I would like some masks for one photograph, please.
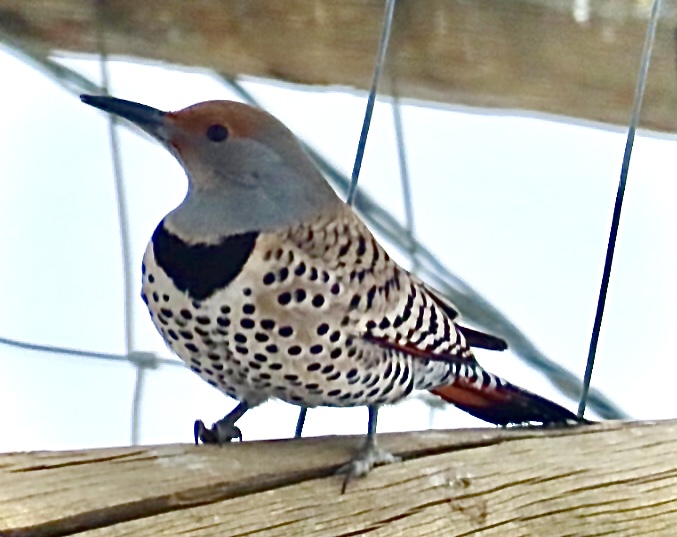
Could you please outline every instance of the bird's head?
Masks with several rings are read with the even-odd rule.
[[[176,112],[165,112],[142,104],[110,97],[82,95],[81,99],[85,103],[130,121],[159,141],[176,157],[185,170],[189,181],[188,194],[183,203],[169,215],[170,222],[184,236],[193,233],[212,236],[279,228],[321,213],[339,201],[336,195],[305,152],[292,132],[269,113],[242,103],[230,101],[210,101],[199,103]]]

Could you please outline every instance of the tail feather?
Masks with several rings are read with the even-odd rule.
[[[459,378],[451,385],[442,386],[435,388],[431,392],[468,413],[480,419],[497,425],[520,424],[532,422],[538,422],[545,425],[579,423],[587,421],[580,419],[573,413],[561,406],[549,400],[490,375],[498,382],[491,382],[492,386],[479,385],[466,378]],[[489,376],[485,372],[485,378]]]
[[[497,351],[503,351],[507,349],[508,345],[506,341],[498,337],[475,330],[461,325],[457,325],[457,329],[462,333],[470,347],[479,348]]]
[[[456,324],[457,329],[464,335],[470,347],[482,348],[490,350],[501,351],[506,350],[508,346],[507,342],[501,338],[476,330],[467,327],[462,325]],[[458,310],[450,301],[447,297],[440,295],[428,288],[429,295],[442,310],[443,310],[450,320],[458,323],[460,319]]]

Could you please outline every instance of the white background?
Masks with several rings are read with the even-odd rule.
[[[407,103],[402,108],[418,236],[445,264],[502,310],[552,358],[577,374],[583,374],[625,138],[624,130],[557,119]],[[29,342],[124,354],[123,290],[119,233],[106,118],[18,60],[0,51],[3,85],[0,103],[0,252],[0,336]],[[641,132],[636,142],[593,383],[636,419],[675,418],[674,384],[677,368],[673,336],[677,328],[676,181],[677,145],[674,137]],[[97,447],[128,444],[135,369],[127,364],[27,351],[0,345],[0,451]],[[179,165],[162,148],[124,128],[120,133],[135,272],[135,349],[172,357],[152,326],[138,294],[141,255],[156,223],[183,198],[186,182]],[[346,173],[350,173],[365,106],[365,96],[345,90],[318,91],[251,81],[245,85],[274,114]],[[195,418],[212,423],[235,404],[182,367],[163,367],[148,374],[142,401],[141,443],[190,442]],[[207,74],[120,62],[111,63],[112,94],[164,109],[178,109],[202,100],[233,97],[223,84]],[[391,107],[387,102],[378,102],[359,185],[404,220]],[[478,426],[478,421],[452,408],[431,416],[423,402],[415,399],[380,412],[379,431]],[[239,423],[247,439],[292,436],[298,409],[275,401],[249,412]],[[576,404],[562,397],[541,376],[525,367],[511,353],[478,353],[478,359],[491,370],[575,410]],[[366,409],[312,409],[306,425],[306,435],[360,433],[366,430]],[[63,62],[98,81],[98,63],[70,58]]]

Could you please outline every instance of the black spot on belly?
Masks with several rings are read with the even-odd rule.
[[[162,220],[152,236],[153,249],[157,264],[163,269],[178,289],[187,293],[190,297],[200,300],[209,297],[216,291],[225,287],[239,274],[254,248],[259,232],[245,233],[228,237],[217,244],[189,244],[167,231]]]

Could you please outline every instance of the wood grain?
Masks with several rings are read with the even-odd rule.
[[[628,122],[651,1],[645,0],[597,0],[585,3],[561,0],[398,0],[382,91],[415,100],[513,110],[528,110],[623,125]],[[107,50],[112,55],[214,70],[228,75],[248,75],[322,87],[339,86],[364,90],[369,87],[384,8],[383,0],[287,0],[278,3],[265,0],[200,0],[194,1],[170,0],[141,2],[134,0],[0,0],[0,33],[13,36],[33,48],[92,54],[101,50],[97,28],[101,28]],[[677,68],[675,34],[677,23],[677,0],[664,0],[640,124],[661,131],[677,131]],[[574,11],[575,5],[588,7]]]
[[[607,422],[597,425],[556,430],[522,429],[491,429],[405,433],[380,436],[383,446],[402,456],[406,461],[377,469],[365,478],[351,483],[345,496],[340,494],[340,480],[332,472],[348,458],[357,441],[356,437],[333,437],[235,444],[223,447],[180,445],[119,448],[73,452],[43,452],[0,455],[0,533],[3,537],[68,535],[79,531],[83,537],[133,535],[257,535],[268,536],[315,535],[526,535],[672,535],[677,521],[677,421],[650,423]]]

